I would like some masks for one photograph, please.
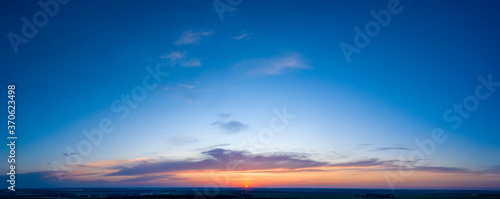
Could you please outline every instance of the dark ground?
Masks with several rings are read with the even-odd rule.
[[[271,198],[275,199],[282,198],[313,199],[317,198],[322,199],[330,198],[349,199],[380,198],[433,199],[431,198],[440,199],[465,199],[469,198],[482,199],[487,199],[500,198],[500,190],[494,191],[460,190],[395,190],[395,191],[379,189],[320,189],[298,188],[252,188],[248,189],[234,188],[221,188],[217,190],[212,188],[206,190],[213,195],[204,195],[205,188],[71,188],[57,189],[53,188],[51,189],[17,189],[13,195],[10,190],[5,190],[0,193],[0,198],[28,198],[32,199],[41,198],[110,198],[166,198],[189,199],[204,199],[255,198]]]

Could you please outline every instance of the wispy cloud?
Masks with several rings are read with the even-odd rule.
[[[232,66],[235,68],[241,68],[248,71],[248,75],[277,75],[282,74],[288,71],[294,71],[292,70],[311,68],[311,67],[307,62],[302,56],[301,54],[293,52],[294,53],[288,53],[276,56],[269,58],[260,58],[243,61]]]
[[[424,166],[420,166],[415,168],[414,169],[414,170],[419,171],[431,172],[442,173],[470,173],[471,171],[467,169],[463,168],[453,167],[440,167]]]
[[[195,67],[199,67],[201,66],[201,62],[199,58],[195,58],[193,59],[185,60],[181,60],[180,65],[183,67],[188,67],[186,68]]]
[[[252,34],[253,33],[245,33],[234,37],[232,38],[238,40],[245,39],[250,39]]]
[[[387,147],[378,147],[374,149],[370,150],[371,151],[382,151],[397,150],[411,150],[410,148],[402,146],[391,146]]]
[[[227,121],[225,120],[231,116],[231,114],[225,113],[221,113],[217,115],[219,119],[211,124],[227,132],[232,133],[236,133],[241,132],[249,128],[249,126],[248,125],[238,121],[234,120]]]
[[[212,125],[214,125],[231,133],[236,133],[240,132],[249,128],[248,125],[245,124],[241,122],[234,120],[226,122],[219,121],[213,122]]]
[[[331,168],[336,168],[338,167],[342,169],[335,169],[338,170],[349,170],[372,171],[387,171],[391,170],[393,171],[410,170],[423,172],[440,173],[473,173],[477,174],[486,173],[488,172],[475,172],[465,168],[454,167],[436,166],[413,166],[409,167],[397,165],[395,164],[396,160],[381,160],[377,158],[372,158],[367,160],[354,161],[342,163],[328,164],[327,166]],[[491,171],[488,173],[492,173]]]
[[[187,88],[190,89],[195,87],[195,85],[189,84],[181,84],[177,87],[183,88]]]
[[[167,140],[168,144],[183,145],[189,144],[192,143],[199,141],[199,140],[194,138],[188,137],[171,137],[171,138]]]
[[[485,170],[486,173],[500,174],[500,165],[497,165],[493,166]]]
[[[228,143],[224,143],[226,144],[221,144],[210,146],[208,147],[211,148],[215,148],[220,147],[227,146],[231,145]]]
[[[329,166],[334,167],[359,167],[376,166],[383,165],[387,163],[388,162],[382,161],[378,160],[380,159],[374,158],[370,158],[372,159],[358,161],[354,161],[342,163],[329,164]]]
[[[206,37],[211,35],[215,32],[213,31],[200,31],[194,32],[190,30],[185,32],[184,32],[179,39],[174,42],[174,44],[178,45],[182,45],[198,43],[202,37]]]
[[[177,51],[173,51],[169,53],[161,56],[162,57],[159,58],[168,60],[171,65],[174,66],[178,64],[182,67],[190,68],[191,67],[199,67],[203,64],[201,64],[201,60],[198,58],[188,58],[186,52]]]
[[[169,53],[161,56],[160,58],[164,59],[168,59],[174,61],[181,59],[183,59],[184,58],[186,53],[185,52],[177,51],[173,51]]]
[[[200,91],[196,89],[195,90],[196,84],[177,84],[179,85],[165,87],[163,90],[169,95],[173,98],[181,99],[185,100],[186,103],[195,103],[200,102],[198,99],[198,94]]]
[[[122,180],[118,181],[121,183],[128,184],[133,184],[150,183],[154,182],[158,180],[178,180],[182,179],[173,174],[165,174],[163,175],[149,175],[132,178]]]
[[[367,151],[378,152],[396,150],[412,150],[412,149],[403,145],[388,145],[380,144],[366,143],[364,144],[360,144],[355,148],[358,149],[362,149]]]
[[[225,143],[223,144],[218,144],[209,146],[196,149],[198,151],[206,151],[222,147],[229,146],[231,145],[229,143]]]
[[[231,114],[227,113],[219,113],[217,116],[222,119],[224,119],[228,118]]]
[[[194,90],[195,86],[196,85],[190,84],[181,84],[179,85],[178,85],[176,90],[178,95],[178,97],[182,97],[182,98],[186,99],[186,103],[190,103],[188,104],[199,102],[197,95],[197,92],[199,91]]]

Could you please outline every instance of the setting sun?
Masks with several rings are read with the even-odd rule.
[[[245,188],[248,188],[249,187],[248,184],[245,184]]]

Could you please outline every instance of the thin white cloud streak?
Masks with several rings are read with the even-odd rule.
[[[291,71],[299,69],[303,69],[312,68],[303,57],[301,54],[293,52],[294,53],[289,53],[276,56],[269,58],[258,58],[241,62],[234,65],[233,64],[233,68],[241,68],[245,70],[248,70],[247,74],[251,76],[256,75],[277,75],[282,74],[288,71]]]
[[[184,52],[177,51],[173,51],[168,54],[163,55],[159,58],[173,60],[175,61],[176,60],[182,59],[184,58],[186,53]]]
[[[173,67],[174,66],[177,64],[178,64],[182,67],[188,68],[195,67],[200,67],[202,66],[201,61],[199,58],[187,58],[187,52],[175,51],[170,52],[170,53],[160,56],[161,59],[165,59],[170,61],[170,65],[171,63]]]
[[[201,62],[199,58],[195,58],[193,59],[185,60],[181,60],[180,65],[183,67],[188,67],[186,68],[195,67],[199,67],[201,66]]]
[[[244,39],[250,39],[251,38],[251,34],[253,33],[244,33],[244,34],[237,36],[236,35],[233,39],[239,40]]]
[[[174,42],[175,45],[182,45],[199,43],[202,37],[206,37],[211,35],[215,32],[211,30],[209,31],[200,31],[194,32],[190,30],[184,32],[179,39]]]
[[[189,84],[181,84],[177,87],[183,88],[187,88],[190,89],[195,87],[195,85]]]

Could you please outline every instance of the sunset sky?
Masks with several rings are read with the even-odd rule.
[[[13,33],[23,38],[24,16],[32,23],[34,14],[44,10],[37,1],[1,1],[0,9],[2,24],[2,86],[16,84],[17,174],[18,187],[245,187],[317,187],[340,188],[415,188],[500,189],[500,55],[499,2],[392,0],[338,2],[334,1],[277,0],[207,1],[184,0],[160,1],[70,1],[64,5],[61,0],[45,25],[40,26],[28,42],[13,46],[8,34]],[[356,47],[357,27],[364,32],[366,24],[378,23],[371,12],[386,11],[392,5],[399,9],[385,26],[379,24],[379,33],[370,35],[365,47]],[[342,50],[343,42],[360,50],[346,58]],[[0,162],[3,173],[9,171],[6,160]],[[8,157],[8,148],[3,146],[0,152]]]

